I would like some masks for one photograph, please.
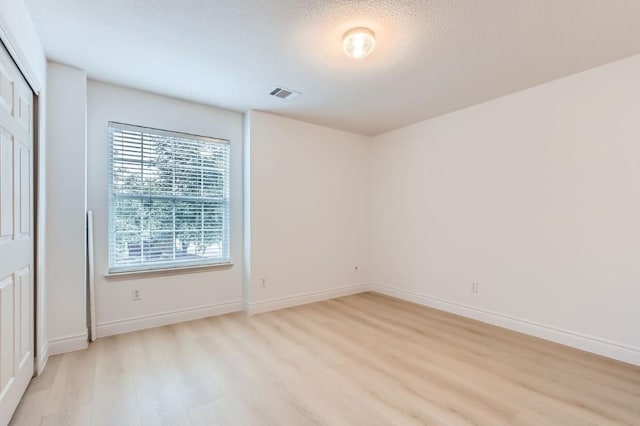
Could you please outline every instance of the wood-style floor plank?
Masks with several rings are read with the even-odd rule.
[[[248,426],[275,425],[358,425],[377,426],[400,425],[640,425],[640,368],[461,317],[373,293],[366,293],[249,317],[237,313],[101,339],[84,351],[52,357],[43,375],[33,380],[11,422],[15,425],[231,425]]]

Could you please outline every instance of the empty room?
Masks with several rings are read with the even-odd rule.
[[[518,426],[640,425],[640,0],[0,0],[0,426],[263,426],[366,426],[461,425]]]

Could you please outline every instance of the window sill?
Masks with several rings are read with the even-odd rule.
[[[153,269],[149,270],[129,271],[108,273],[103,276],[107,279],[115,281],[127,279],[140,279],[158,276],[168,276],[202,272],[212,270],[228,269],[234,267],[232,262],[227,263],[203,265],[187,266],[173,268]]]

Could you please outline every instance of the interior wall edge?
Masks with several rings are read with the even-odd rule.
[[[242,228],[243,250],[243,265],[242,288],[242,294],[243,310],[247,311],[246,307],[251,298],[251,247],[252,243],[251,238],[252,233],[251,224],[251,121],[252,111],[248,110],[243,115],[243,148],[242,167],[243,195],[242,199],[243,219]]]
[[[640,348],[630,347],[603,339],[568,330],[555,327],[528,320],[459,303],[387,285],[377,283],[372,285],[371,291],[439,310],[451,313],[549,341],[635,365],[640,366]]]
[[[45,340],[44,344],[41,345],[37,360],[36,367],[36,375],[40,375],[45,369],[49,358],[49,342]]]
[[[54,339],[48,340],[48,357],[69,352],[87,349],[89,344],[88,339],[88,329],[83,332],[78,334],[70,335]]]

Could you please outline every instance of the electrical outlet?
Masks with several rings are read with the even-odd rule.
[[[471,285],[471,290],[469,290],[473,293],[478,293],[479,291],[479,284],[477,282],[473,282]]]
[[[266,278],[262,278],[261,281],[261,288],[266,288]]]
[[[132,297],[131,295],[132,301],[140,301],[141,299],[141,293],[139,289],[134,289],[132,292]]]

